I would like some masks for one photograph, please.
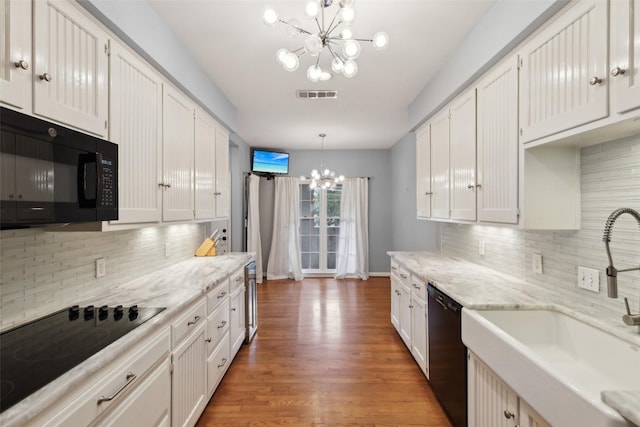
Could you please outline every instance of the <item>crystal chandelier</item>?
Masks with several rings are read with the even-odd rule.
[[[266,24],[273,27],[277,22],[287,25],[287,32],[291,37],[305,36],[303,46],[293,51],[283,48],[278,50],[276,56],[279,63],[288,71],[296,71],[299,66],[299,59],[302,55],[307,54],[318,59],[307,70],[307,77],[312,82],[325,81],[330,79],[332,75],[328,70],[320,68],[320,57],[325,47],[331,57],[331,70],[337,74],[342,74],[348,78],[354,77],[359,70],[355,60],[359,55],[361,50],[360,42],[370,42],[377,51],[387,48],[389,37],[385,32],[378,32],[370,39],[354,38],[348,25],[354,20],[353,0],[335,0],[340,5],[330,21],[325,21],[325,9],[331,6],[334,0],[313,0],[307,3],[305,10],[307,17],[315,21],[317,28],[313,33],[302,28],[296,19],[282,20],[274,8],[266,7],[263,18]]]
[[[314,168],[311,172],[311,181],[309,185],[310,189],[318,188],[331,189],[335,189],[339,183],[343,182],[345,177],[342,175],[336,176],[335,172],[329,169],[325,169],[321,161],[320,171]],[[318,135],[321,139],[321,160],[323,160],[323,145],[326,134],[322,133]]]

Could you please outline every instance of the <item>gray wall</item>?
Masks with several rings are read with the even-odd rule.
[[[439,247],[439,236],[440,226],[436,222],[416,220],[416,170],[415,147],[415,133],[408,134],[391,149],[390,154],[392,190],[390,204],[392,212],[392,250],[433,250]]]
[[[370,177],[369,186],[369,239],[370,248],[369,253],[370,273],[389,272],[389,259],[385,252],[392,249],[392,236],[391,181],[390,152],[386,150],[334,150],[324,152],[324,166],[333,170],[337,173],[350,177]],[[261,182],[260,198],[261,232],[265,272],[272,233],[274,182],[263,178]],[[309,176],[311,169],[320,169],[322,156],[319,150],[292,150],[290,154],[290,176]]]

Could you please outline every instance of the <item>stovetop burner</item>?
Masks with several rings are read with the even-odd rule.
[[[96,307],[92,305],[81,307],[75,305],[16,328],[3,332],[0,336],[0,412],[2,412],[63,374],[164,310],[164,308],[139,307],[135,305],[126,308],[121,305],[113,307],[104,306]]]

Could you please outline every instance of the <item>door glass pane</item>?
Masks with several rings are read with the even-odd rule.
[[[335,270],[336,268],[336,253],[328,253],[327,256],[327,269],[330,270]]]

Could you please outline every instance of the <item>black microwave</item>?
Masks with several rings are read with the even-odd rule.
[[[65,223],[118,220],[118,148],[116,144],[55,124],[5,108],[0,108],[0,228],[5,229]]]

